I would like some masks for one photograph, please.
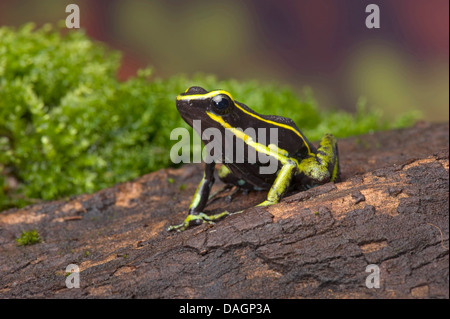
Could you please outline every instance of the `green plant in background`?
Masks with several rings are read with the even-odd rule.
[[[39,243],[42,241],[39,235],[35,229],[28,231],[22,231],[22,232],[19,238],[16,239],[16,243],[17,242],[19,246],[33,245],[34,244]]]
[[[140,70],[135,78],[120,83],[115,77],[120,64],[120,54],[92,41],[82,31],[69,32],[64,36],[47,25],[36,31],[31,23],[17,30],[5,27],[0,29],[0,209],[25,205],[36,199],[48,200],[81,193],[92,192],[164,167],[172,166],[169,156],[170,147],[174,144],[169,139],[171,130],[180,126],[190,129],[180,117],[175,107],[175,96],[190,86],[197,85],[210,90],[220,88],[231,92],[233,96],[263,114],[275,114],[291,117],[311,141],[318,139],[327,131],[340,138],[378,130],[411,125],[418,118],[414,112],[389,122],[381,121],[381,112],[370,110],[361,102],[355,114],[334,110],[322,110],[318,108],[310,90],[305,90],[301,97],[288,87],[254,81],[241,82],[234,80],[219,81],[215,76],[198,74],[192,77],[179,75],[164,79],[151,79],[151,69]]]

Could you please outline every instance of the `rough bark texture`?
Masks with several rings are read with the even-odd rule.
[[[42,297],[65,298],[121,297],[158,298],[449,298],[449,266],[448,243],[449,219],[448,124],[432,124],[422,123],[411,129],[385,132],[339,140],[343,183],[325,185],[286,197],[281,203],[267,208],[250,208],[243,213],[226,218],[215,225],[201,225],[180,233],[167,233],[166,227],[183,221],[192,195],[202,175],[202,165],[186,165],[179,169],[165,169],[93,194],[78,196],[65,201],[55,201],[0,213],[0,297]],[[254,206],[265,197],[265,193],[254,192],[247,195],[238,192],[231,203],[227,202],[225,194],[209,206],[211,212],[225,208],[231,211]],[[15,240],[22,230],[36,229],[43,239],[42,243],[29,246],[18,246]],[[80,268],[80,289],[67,289],[65,283],[65,271],[68,264],[77,264]],[[380,270],[380,288],[366,288],[366,266],[376,264]]]

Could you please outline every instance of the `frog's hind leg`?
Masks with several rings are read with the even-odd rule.
[[[340,181],[340,172],[337,141],[335,137],[330,134],[326,134],[322,139],[315,155],[301,161],[299,165],[299,172],[309,180],[308,182],[309,186],[314,186],[323,184],[329,182],[336,182]]]

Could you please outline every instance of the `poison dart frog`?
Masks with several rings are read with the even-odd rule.
[[[313,146],[290,118],[273,115],[261,115],[234,99],[229,92],[222,90],[207,91],[201,87],[193,86],[176,97],[176,107],[182,118],[192,127],[195,120],[201,121],[201,132],[198,132],[205,146],[211,141],[203,132],[208,128],[216,128],[226,137],[230,137],[247,147],[240,159],[230,160],[225,151],[221,155],[222,164],[218,170],[218,176],[224,183],[248,190],[268,190],[267,199],[256,206],[266,206],[278,203],[288,190],[293,189],[303,190],[329,182],[339,182],[340,175],[337,140],[332,134],[326,134],[321,140],[317,149]],[[182,224],[168,227],[168,230],[184,231],[192,223],[199,224],[207,222],[212,223],[219,219],[242,211],[231,213],[227,211],[207,216],[203,211],[210,197],[210,191],[215,180],[214,175],[217,160],[205,164],[204,174],[189,206],[188,215]],[[276,169],[269,173],[261,169],[264,165],[261,160],[250,160],[250,151],[272,160],[276,163]],[[277,139],[275,143],[271,143],[270,134],[275,128]],[[255,133],[252,137],[246,133],[250,130]]]

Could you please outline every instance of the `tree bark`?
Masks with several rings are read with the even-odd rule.
[[[184,219],[192,195],[202,175],[202,165],[186,165],[179,169],[165,169],[96,193],[6,211],[0,214],[0,297],[13,298],[41,297],[62,298],[128,297],[147,298],[449,298],[448,214],[449,198],[448,124],[419,123],[414,128],[384,132],[339,140],[343,181],[287,196],[279,204],[263,208],[251,208],[265,197],[265,192],[236,193],[230,203],[226,193],[208,206],[209,212],[232,211],[248,208],[241,214],[230,216],[212,225],[204,224],[179,233],[166,231],[167,227]],[[15,240],[23,230],[36,229],[44,241],[31,246],[18,246]],[[80,289],[67,289],[66,284],[66,266],[76,263],[80,270]],[[374,270],[379,269],[379,288],[371,287],[377,283]]]

